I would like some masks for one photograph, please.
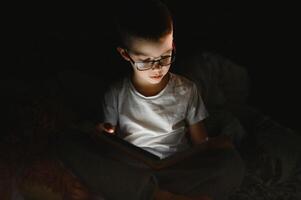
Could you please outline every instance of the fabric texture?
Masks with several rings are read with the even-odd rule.
[[[112,87],[110,89],[105,96],[103,107],[104,113],[104,121],[113,125],[118,125],[118,136],[129,142],[146,150],[162,158],[164,158],[178,151],[184,150],[190,147],[186,134],[187,130],[187,126],[196,123],[205,119],[208,115],[202,99],[196,86],[193,82],[181,76],[175,74],[169,73],[170,78],[168,83],[164,89],[155,96],[144,96],[135,89],[128,77]]]

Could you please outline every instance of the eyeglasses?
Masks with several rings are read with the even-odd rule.
[[[158,64],[162,67],[171,65],[175,60],[175,49],[173,49],[172,52],[172,54],[167,56],[162,56],[160,59],[147,61],[134,61],[130,56],[128,52],[129,51],[126,51],[130,60],[135,67],[140,71],[145,71],[151,69],[153,69]]]

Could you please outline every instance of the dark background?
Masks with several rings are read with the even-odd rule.
[[[296,10],[297,6],[289,3],[253,4],[250,3],[236,4],[230,2],[222,3],[199,3],[187,1],[187,4],[180,3],[173,3],[170,0],[172,10],[176,15],[176,21],[178,24],[178,31],[182,42],[187,43],[187,47],[197,45],[204,49],[218,53],[228,58],[238,64],[246,67],[249,73],[251,82],[251,93],[249,99],[250,104],[254,105],[259,108],[266,114],[285,125],[300,131],[299,123],[300,103],[300,96],[299,94],[301,82],[299,72],[300,63],[299,60],[299,37],[297,29],[300,23],[299,17]]]
[[[268,5],[218,3],[207,4],[196,1],[179,1],[165,0],[174,15],[177,48],[185,49],[186,53],[198,48],[220,54],[228,58],[234,62],[247,68],[250,75],[251,85],[251,93],[249,99],[250,104],[255,105],[266,114],[286,126],[300,131],[299,123],[300,101],[299,92],[301,83],[298,72],[300,68],[297,42],[299,38],[297,31],[300,22],[298,18],[295,5],[272,4]],[[44,7],[13,12],[7,18],[7,28],[3,31],[8,34],[4,37],[7,44],[8,60],[7,64],[2,68],[1,79],[21,79],[35,84],[63,69],[78,69],[95,73],[103,73],[108,69],[112,69],[106,64],[117,56],[114,47],[114,35],[112,31],[111,18],[115,11],[112,4],[101,4],[96,7],[89,5],[87,10],[70,6],[65,7],[60,10],[48,10]]]

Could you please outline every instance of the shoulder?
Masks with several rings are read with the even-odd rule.
[[[195,87],[197,85],[192,80],[185,76],[177,74],[171,73],[171,79],[174,85],[174,86],[178,87],[182,87],[191,88]]]
[[[197,92],[198,89],[197,88],[196,84],[190,79],[182,75],[171,73],[171,85],[173,89],[173,92],[177,94],[183,95],[187,96],[186,95],[190,96],[193,93]]]
[[[117,80],[111,83],[106,90],[105,94],[112,94],[110,95],[114,94],[117,95],[115,94],[120,94],[120,92],[122,92],[128,85],[128,77],[124,77],[123,79]]]

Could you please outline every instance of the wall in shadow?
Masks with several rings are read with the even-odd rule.
[[[301,84],[298,72],[300,64],[297,53],[299,37],[297,33],[297,26],[300,22],[295,5],[273,3],[268,5],[264,4],[231,3],[227,2],[216,4],[216,3],[188,1],[182,2],[166,1],[170,6],[175,16],[178,41],[187,52],[194,48],[201,48],[206,51],[213,51],[229,58],[236,63],[247,67],[249,72],[252,85],[250,99],[250,103],[260,108],[268,115],[288,126],[300,130],[298,123],[298,115],[301,110],[299,105],[300,99],[298,93]]]
[[[297,117],[300,110],[298,93],[300,89],[300,79],[297,72],[299,65],[297,61],[298,56],[295,50],[297,39],[296,29],[297,19],[293,5],[271,5],[225,4],[212,4],[193,1],[179,1],[165,0],[171,9],[175,19],[175,35],[177,48],[188,54],[194,50],[200,48],[205,51],[211,51],[222,55],[241,65],[246,66],[250,74],[252,86],[251,90],[250,103],[260,108],[264,112],[285,125],[299,130]],[[114,74],[125,71],[125,69],[112,69],[107,63],[113,61],[117,66],[120,61],[113,45],[114,39],[111,22],[114,11],[112,5],[102,5],[94,16],[68,11],[62,17],[56,18],[52,16],[47,16],[31,18],[18,18],[17,23],[11,23],[7,37],[8,45],[7,49],[9,61],[7,67],[2,71],[1,76],[6,79],[10,78],[25,79],[32,82],[42,80],[63,69],[78,69],[98,75],[105,81],[114,79]]]

